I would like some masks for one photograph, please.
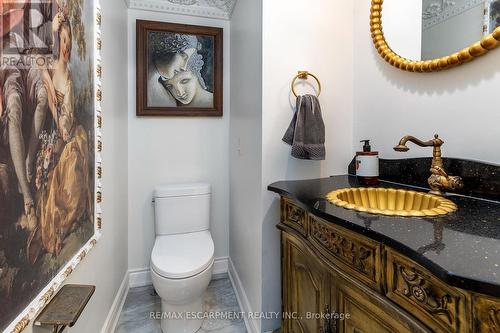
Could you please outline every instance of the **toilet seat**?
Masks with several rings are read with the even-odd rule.
[[[159,236],[157,236],[151,257],[151,267],[157,274],[165,278],[174,279],[185,279],[196,275],[202,272],[210,266],[214,260],[214,245],[213,240],[209,231],[202,231],[193,233]]]

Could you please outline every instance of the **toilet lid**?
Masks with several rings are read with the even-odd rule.
[[[151,258],[151,264],[154,271],[163,277],[175,279],[186,278],[199,274],[212,264],[214,257],[214,244],[209,230],[191,233],[161,236],[157,236]]]

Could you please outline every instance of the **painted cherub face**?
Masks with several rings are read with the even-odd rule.
[[[70,62],[72,44],[71,37],[69,30],[70,29],[66,27],[62,27],[60,31],[60,59],[61,59],[66,63]]]
[[[160,79],[161,84],[168,90],[175,99],[184,105],[189,105],[195,97],[199,87],[198,79],[194,73],[186,69],[186,64],[189,57],[186,53],[179,53],[168,59],[160,59],[156,61],[156,65],[161,76]]]
[[[173,78],[164,82],[164,85],[175,98],[180,102],[185,105],[190,104],[193,100],[197,91],[198,85],[197,79],[195,75],[190,71],[185,71],[177,73]]]

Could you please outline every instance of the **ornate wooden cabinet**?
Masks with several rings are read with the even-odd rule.
[[[282,232],[283,323],[282,328],[283,333],[413,333],[433,332],[454,333],[500,333],[500,299],[476,294],[447,285],[416,263],[397,252],[370,239],[308,213],[287,199],[283,197],[281,222],[279,227]]]

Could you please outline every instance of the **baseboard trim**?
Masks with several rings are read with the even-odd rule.
[[[129,287],[132,288],[147,286],[152,284],[152,280],[149,266],[148,268],[137,269],[129,270]]]
[[[229,268],[228,272],[231,283],[235,291],[236,297],[240,307],[241,312],[246,314],[253,313],[252,308],[249,301],[238,274],[231,259],[229,257]],[[254,320],[250,320],[244,315],[244,320],[246,328],[249,333],[259,333],[258,323]]]
[[[121,313],[129,290],[129,272],[126,272],[124,277],[109,311],[106,319],[102,328],[101,333],[114,333]]]
[[[146,268],[129,270],[129,287],[131,288],[142,287],[147,286],[152,284],[152,280],[149,267]],[[213,276],[228,273],[229,259],[228,257],[218,257],[220,258],[215,258],[214,263]]]
[[[229,261],[229,257],[219,257],[221,258],[216,258],[214,261],[214,267],[212,275],[219,275],[223,274],[228,273]]]

